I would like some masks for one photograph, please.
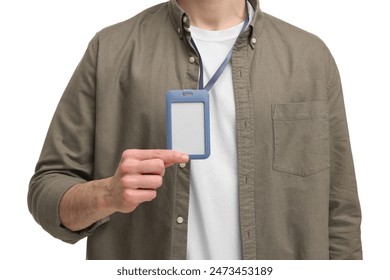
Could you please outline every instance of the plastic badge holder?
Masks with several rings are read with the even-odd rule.
[[[210,128],[209,105],[209,93],[205,90],[172,90],[167,92],[166,101],[166,113],[167,141],[168,149],[180,151],[188,154],[190,159],[205,159],[209,157],[210,153]]]

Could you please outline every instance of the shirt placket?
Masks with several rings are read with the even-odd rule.
[[[248,30],[237,41],[233,51],[232,66],[233,83],[236,109],[236,126],[238,162],[239,207],[240,215],[240,223],[243,257],[245,259],[256,259],[255,200],[255,194],[254,177],[255,161],[254,157],[255,151],[254,126],[254,114],[253,101],[251,93],[248,65],[248,50],[250,47],[247,40],[248,36]]]

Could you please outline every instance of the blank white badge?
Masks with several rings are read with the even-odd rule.
[[[189,103],[172,103],[171,107],[172,113],[172,149],[188,153],[189,154],[205,154],[204,121],[204,102],[191,102]]]

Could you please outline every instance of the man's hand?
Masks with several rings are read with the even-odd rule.
[[[135,210],[137,206],[143,202],[150,201],[156,197],[157,189],[162,185],[164,173],[166,168],[176,163],[181,163],[188,162],[189,156],[179,152],[170,150],[126,150],[123,154],[116,171],[113,177],[92,181],[86,183],[74,185],[65,193],[60,202],[59,212],[61,221],[64,226],[73,231],[77,231],[86,228],[99,220],[117,212],[129,213]]]
[[[157,194],[157,189],[162,185],[165,172],[165,168],[177,163],[183,163],[189,160],[188,155],[183,154],[176,151],[168,150],[127,150],[123,152],[121,160],[118,167],[107,188],[110,194],[108,202],[114,211],[122,212],[126,213],[134,211],[140,203],[153,200]]]

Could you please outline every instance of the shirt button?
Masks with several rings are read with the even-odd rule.
[[[188,19],[187,18],[185,15],[183,18],[183,23],[186,23]]]
[[[251,42],[254,44],[256,44],[257,40],[255,37],[252,37]]]
[[[189,56],[189,61],[191,64],[195,62],[196,61],[195,57],[191,56],[190,58]]]
[[[182,28],[178,27],[177,31],[180,35],[181,31],[181,29]]]
[[[186,163],[181,163],[179,164],[180,168],[185,168],[186,167]]]
[[[184,222],[184,218],[180,216],[176,218],[178,219],[176,220],[178,224],[182,224]]]

